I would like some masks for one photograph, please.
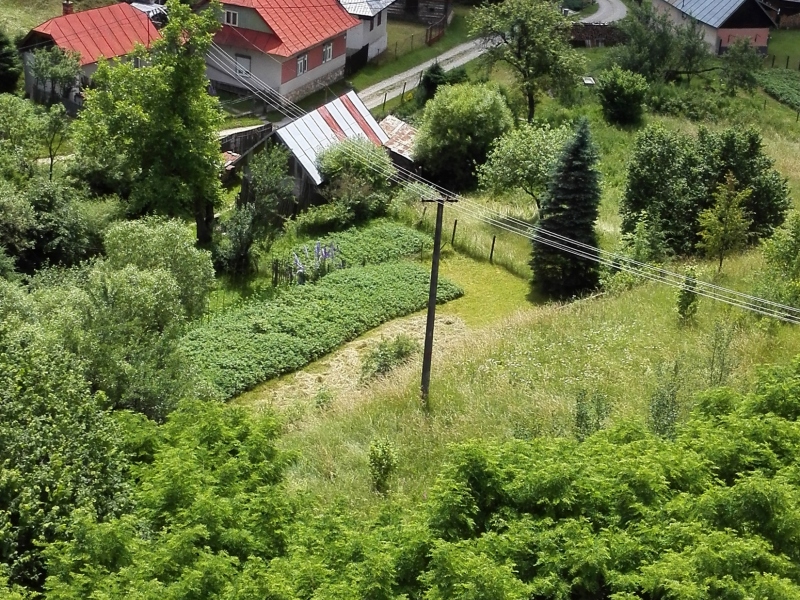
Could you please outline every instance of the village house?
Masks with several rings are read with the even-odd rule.
[[[41,100],[55,92],[57,96],[76,106],[81,104],[80,89],[88,84],[96,70],[99,59],[122,60],[133,51],[137,44],[147,47],[161,35],[145,13],[123,3],[74,13],[72,0],[63,0],[62,15],[49,20],[31,30],[21,42],[26,94],[35,100]],[[54,47],[79,54],[80,72],[79,80],[67,89],[51,90],[47,82],[37,81],[31,69],[35,50]]]
[[[212,48],[207,59],[207,74],[215,88],[245,94],[251,93],[250,87],[262,90],[270,89],[292,100],[298,100],[342,78],[344,74],[348,31],[361,25],[360,21],[351,15],[335,0],[225,0],[222,5],[222,26],[215,36]]]
[[[653,0],[653,6],[656,10],[668,14],[677,25],[685,23],[687,19],[695,19],[703,26],[704,39],[712,53],[721,54],[737,39],[746,38],[761,52],[766,53],[770,28],[777,26],[773,19],[759,0]]]
[[[386,50],[388,44],[387,23],[387,9],[396,0],[341,0],[342,6],[352,15],[360,20],[360,26],[355,27],[348,32],[346,46],[348,56],[361,52],[364,56],[364,61],[371,60]]]

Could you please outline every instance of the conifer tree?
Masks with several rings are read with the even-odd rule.
[[[541,206],[539,226],[548,232],[568,237],[573,240],[595,247],[599,243],[593,226],[597,219],[600,197],[599,174],[595,168],[597,154],[591,139],[587,119],[582,119],[572,140],[567,143],[552,176],[548,191]],[[580,295],[597,287],[599,280],[599,270],[596,262],[566,252],[543,243],[553,239],[548,234],[539,232],[534,238],[531,264],[533,271],[533,292],[557,299],[566,299]],[[582,248],[581,253],[597,256],[597,251]]]
[[[21,65],[17,51],[10,39],[1,29],[0,32],[0,93],[13,93],[16,89],[22,70]]]

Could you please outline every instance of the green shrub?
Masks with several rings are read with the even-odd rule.
[[[371,442],[369,450],[369,459],[370,471],[374,488],[376,492],[383,494],[388,491],[388,482],[390,477],[396,469],[397,465],[397,454],[395,448],[390,442],[383,440]]]
[[[676,310],[680,324],[685,325],[693,320],[698,308],[698,296],[696,292],[696,285],[695,281],[697,274],[694,267],[688,267],[685,272],[685,276],[684,283],[678,291],[676,302]]]
[[[229,398],[273,377],[298,369],[370,329],[387,321],[423,308],[428,297],[429,273],[417,265],[401,262],[341,270],[329,275],[316,284],[290,287],[273,300],[247,303],[214,317],[207,323],[198,326],[185,336],[181,344],[184,353],[220,398]],[[438,301],[447,301],[458,297],[464,292],[449,281],[440,279]]]
[[[381,340],[367,355],[362,364],[362,381],[386,374],[396,367],[408,361],[414,353],[419,352],[419,344],[409,336],[405,334],[401,334],[390,340]]]
[[[576,405],[575,422],[576,436],[579,441],[583,441],[590,436],[603,428],[605,422],[609,415],[609,408],[607,396],[598,392],[593,392],[590,396],[587,391],[582,389],[579,392],[576,398]]]
[[[620,124],[639,123],[643,112],[643,106],[648,90],[648,85],[646,80],[642,75],[624,70],[615,65],[600,77],[597,85],[597,89],[604,115],[607,121]]]
[[[800,72],[786,69],[770,69],[759,72],[757,76],[758,82],[767,94],[795,110],[800,111]]]

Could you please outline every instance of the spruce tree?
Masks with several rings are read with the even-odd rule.
[[[587,119],[582,119],[573,138],[566,145],[553,173],[547,193],[541,205],[539,226],[547,232],[560,235],[596,248],[599,243],[593,226],[597,219],[600,196],[599,175],[595,167],[598,156],[591,140]],[[534,238],[531,264],[533,271],[532,285],[534,293],[557,299],[567,299],[595,289],[599,282],[599,268],[596,262],[552,247],[542,242],[552,240],[562,244],[546,233],[538,232]],[[597,256],[597,250],[578,248],[581,253]]]
[[[14,45],[5,33],[0,29],[0,93],[13,93],[16,89],[22,70],[17,50]]]

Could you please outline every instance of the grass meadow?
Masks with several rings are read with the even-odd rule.
[[[282,445],[297,456],[288,476],[291,488],[329,502],[342,501],[367,512],[380,510],[382,499],[371,491],[367,448],[376,439],[390,440],[399,452],[398,473],[391,485],[399,502],[422,503],[447,457],[449,444],[474,439],[499,439],[573,435],[576,396],[583,390],[603,394],[611,405],[610,420],[647,420],[650,395],[659,387],[677,380],[682,414],[690,411],[694,395],[711,385],[713,349],[725,336],[730,336],[721,353],[727,363],[725,383],[740,389],[749,389],[760,364],[785,363],[800,352],[800,339],[793,327],[767,321],[703,298],[695,322],[681,327],[675,313],[676,290],[649,282],[615,295],[600,295],[568,304],[545,304],[529,297],[529,240],[480,222],[456,208],[445,209],[442,275],[464,287],[464,297],[439,307],[429,415],[422,411],[419,399],[420,360],[415,360],[367,386],[352,382],[350,375],[358,370],[359,359],[380,337],[408,331],[420,339],[424,312],[402,319],[369,333],[299,373],[265,384],[236,401],[259,410],[278,408],[288,423]],[[588,115],[599,154],[603,197],[597,226],[602,247],[614,250],[620,245],[618,205],[624,188],[628,157],[638,129],[607,126],[590,91],[570,108],[546,97],[537,108],[537,118],[557,124]],[[703,123],[713,128],[752,123],[762,131],[766,150],[788,181],[796,204],[800,195],[800,136],[795,113],[760,92],[731,99],[719,120]],[[720,276],[711,262],[697,261],[701,279],[743,291],[752,289],[762,266],[761,250],[756,248],[727,260]],[[468,199],[517,218],[531,218],[536,210],[526,196],[489,197],[476,191]],[[645,123],[658,121],[673,129],[694,133],[700,124],[685,119],[647,114]],[[430,231],[433,215],[419,206],[407,219]],[[313,398],[324,388],[333,400],[320,407]],[[494,72],[491,79],[509,83],[509,74]],[[497,235],[493,264],[488,261],[491,241]],[[603,52],[589,54],[590,62],[599,63]],[[450,244],[455,218],[458,222],[454,244]],[[714,82],[693,81],[700,89]]]

